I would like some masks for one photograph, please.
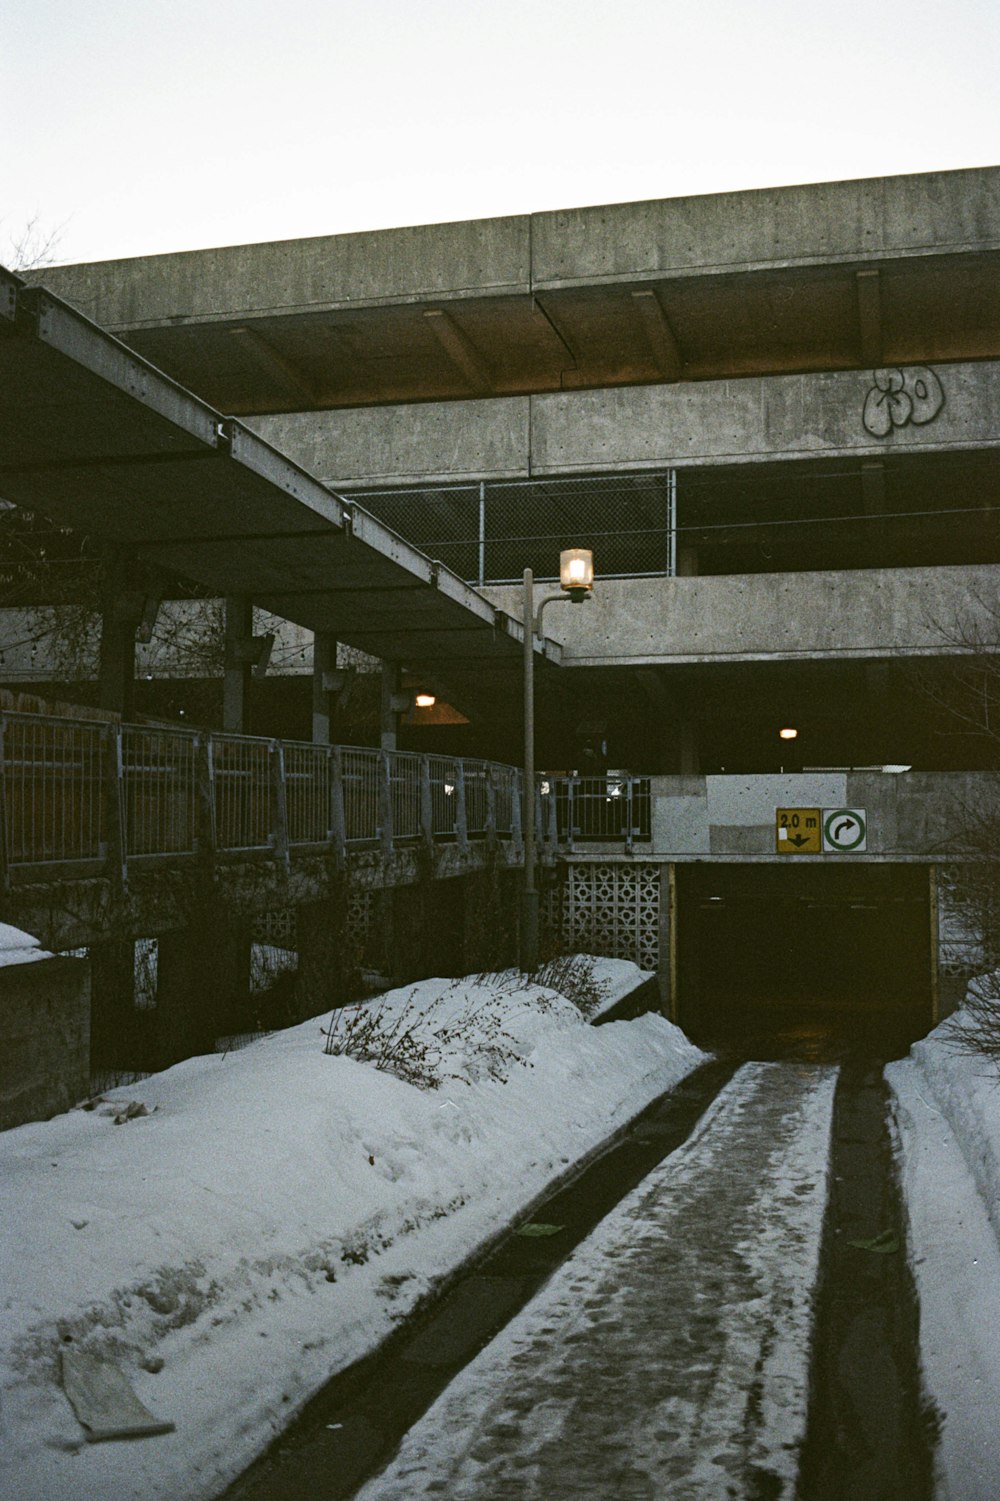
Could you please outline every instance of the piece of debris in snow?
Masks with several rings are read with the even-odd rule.
[[[158,1435],[174,1431],[175,1423],[157,1418],[146,1409],[132,1390],[121,1369],[113,1362],[80,1350],[61,1351],[63,1386],[68,1399],[90,1442]]]

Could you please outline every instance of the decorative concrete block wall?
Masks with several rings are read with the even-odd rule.
[[[41,949],[33,937],[0,923],[0,1130],[50,1117],[86,1097],[89,1088],[90,1016],[90,975],[87,960],[55,956]]]

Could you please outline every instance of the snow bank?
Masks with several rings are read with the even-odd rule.
[[[936,1457],[936,1495],[943,1501],[995,1501],[997,1467],[996,1414],[1000,1407],[1000,1211],[1000,1092],[996,1068],[987,1059],[957,1052],[951,1039],[953,1023],[949,1018],[911,1050],[909,1058],[889,1064],[885,1072],[894,1096],[894,1111],[906,1207],[910,1258],[920,1306],[920,1354],[926,1396],[937,1412],[942,1427]]]
[[[373,1348],[448,1274],[704,1056],[658,1014],[592,1029],[566,997],[537,985],[522,990],[510,976],[480,977],[482,983],[431,980],[376,1000],[386,1024],[410,1027],[438,1084],[421,1088],[351,1058],[326,1054],[320,1017],[234,1053],[194,1059],[107,1096],[95,1106],[0,1135],[4,1213],[0,1493],[26,1501],[141,1501],[212,1496],[249,1462],[326,1378]],[[146,1407],[177,1425],[174,1434],[137,1441],[87,1445],[58,1384],[58,1356],[65,1343],[117,1359]]]

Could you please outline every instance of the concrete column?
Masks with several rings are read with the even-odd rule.
[[[90,946],[91,990],[90,1057],[91,1069],[141,1069],[150,1061],[146,1055],[149,1041],[140,1035],[140,1021],[135,1008],[134,966],[135,962],[134,944],[131,940],[104,941]]]
[[[159,940],[157,1000],[157,1031],[162,1067],[187,1057],[214,1051],[217,1036],[253,1028],[249,994],[249,933],[245,924],[231,918],[217,903],[209,902],[188,928],[163,934]]]
[[[460,886],[461,902],[461,951],[457,961],[460,972],[466,974],[512,967],[518,963],[518,911],[520,900],[520,875],[497,868],[469,874],[454,884]]]
[[[296,1020],[305,1019],[342,1004],[357,993],[359,976],[354,945],[347,926],[345,894],[338,892],[321,901],[302,905],[296,909],[298,951],[299,957],[295,991]]]
[[[381,670],[380,723],[380,749],[391,751],[397,749],[400,708],[400,670],[398,664],[384,661]]]
[[[428,881],[394,889],[391,893],[391,930],[389,942],[390,971],[399,984],[435,975],[456,975],[464,972],[463,955],[464,901],[461,878]]]
[[[120,715],[126,721],[134,717],[135,672],[135,634],[142,615],[144,596],[135,586],[135,561],[125,549],[111,549],[107,555],[101,613],[101,630],[99,656],[99,707]]]
[[[225,658],[223,692],[223,730],[230,733],[249,733],[249,697],[252,663],[248,649],[253,633],[253,615],[251,601],[243,597],[227,597],[225,601]]]
[[[312,740],[314,744],[330,745],[336,742],[336,708],[338,694],[331,685],[331,679],[337,668],[337,639],[329,632],[317,631],[314,636],[313,652],[312,705]]]

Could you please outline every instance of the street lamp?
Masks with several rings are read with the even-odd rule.
[[[539,601],[536,612],[534,597],[534,576],[531,569],[525,569],[523,577],[524,803],[523,833],[524,853],[524,879],[521,933],[521,969],[527,973],[533,973],[538,965],[539,927],[539,900],[536,884],[534,713],[534,639],[542,634],[542,616],[546,605],[557,601],[581,603],[591,595],[594,580],[593,555],[589,549],[573,548],[560,552],[560,592],[547,595]]]

